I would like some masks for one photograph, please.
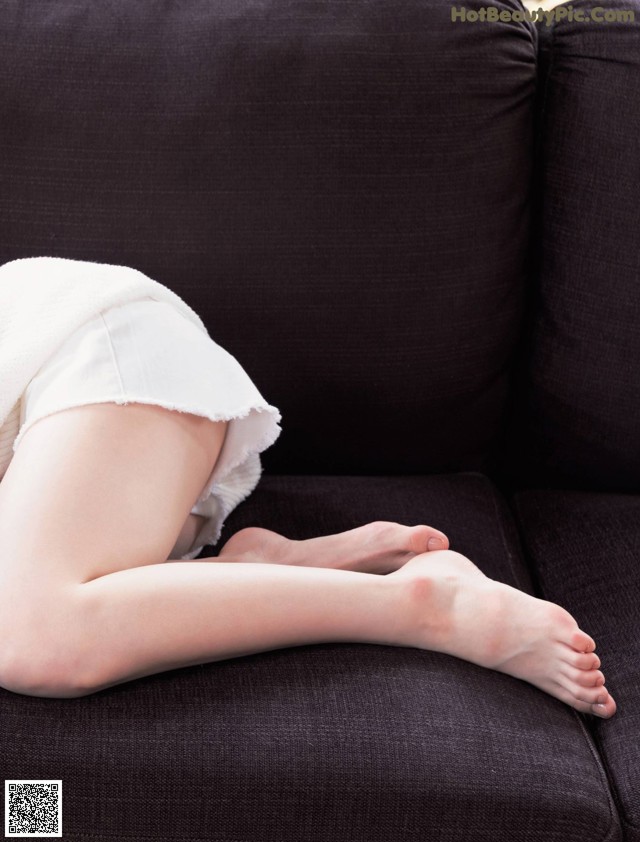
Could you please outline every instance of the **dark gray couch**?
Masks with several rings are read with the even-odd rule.
[[[583,715],[524,681],[446,655],[415,649],[346,643],[295,647],[153,675],[77,699],[47,699],[0,692],[0,778],[63,780],[63,839],[243,842],[555,842],[640,842],[640,0],[614,0],[605,10],[634,10],[634,22],[451,22],[451,4],[442,0],[6,0],[0,4],[0,262],[43,254],[130,265],[175,290],[202,316],[212,336],[239,359],[267,399],[283,411],[283,434],[263,458],[265,473],[255,493],[229,517],[222,540],[246,525],[262,525],[297,539],[339,531],[376,519],[432,524],[489,576],[564,606],[594,639],[618,712],[608,721]],[[493,8],[512,13],[524,9],[517,0],[501,0]],[[590,10],[585,0],[566,8]]]

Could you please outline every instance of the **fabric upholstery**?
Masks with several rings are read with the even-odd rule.
[[[0,122],[0,262],[19,257],[49,255],[122,264],[136,268],[177,292],[201,315],[214,339],[238,358],[267,400],[281,409],[284,421],[280,445],[265,456],[265,469],[274,473],[374,473],[480,469],[504,409],[508,364],[521,317],[529,218],[532,100],[535,89],[535,31],[531,23],[453,24],[446,0],[355,0],[343,3],[278,0],[188,0],[178,3],[6,0],[0,18],[0,70],[3,116]],[[499,0],[498,9],[520,10],[518,0]]]
[[[558,490],[548,491],[524,491],[514,497],[514,505],[526,552],[536,571],[536,580],[546,599],[559,603],[575,617],[580,626],[595,639],[607,685],[617,704],[616,714],[609,720],[587,717],[596,748],[601,755],[621,817],[625,842],[640,842],[640,626],[638,612],[640,601],[640,497],[634,495]]]
[[[444,842],[591,842],[621,839],[603,768],[579,714],[531,684],[444,654],[406,647],[337,643],[296,647],[185,668],[138,679],[80,699],[39,699],[0,691],[0,720],[5,737],[0,748],[0,767],[34,778],[61,777],[64,783],[64,839],[73,842],[117,840],[207,840],[211,842],[393,842],[434,839]],[[257,491],[230,515],[223,540],[246,524],[265,526],[299,538],[350,528],[370,519],[394,519],[407,524],[427,522],[446,532],[453,548],[471,557],[487,575],[526,590],[530,587],[517,534],[505,503],[487,478],[475,472],[428,477],[264,477]]]
[[[595,527],[581,519],[584,498],[551,497],[520,508],[524,544],[504,499],[484,473],[522,485],[592,483],[603,491],[638,490],[637,290],[638,268],[638,28],[564,21],[548,31],[525,22],[453,23],[446,0],[184,0],[180,3],[74,0],[4,0],[0,25],[0,264],[19,257],[57,256],[130,265],[174,290],[201,316],[212,336],[241,362],[265,398],[282,411],[283,436],[265,455],[262,483],[226,522],[222,541],[244,526],[259,524],[300,540],[378,520],[433,524],[490,577],[560,603],[594,636],[620,709],[611,722],[594,721],[524,681],[446,655],[417,649],[345,643],[302,646],[160,673],[77,699],[47,699],[0,692],[0,777],[64,781],[64,838],[73,842],[205,842],[638,842],[637,621],[634,498],[599,494]],[[497,10],[522,11],[520,0],[497,0]],[[637,9],[639,0],[615,0],[609,5]]]
[[[513,383],[517,409],[509,424],[509,445],[503,453],[502,468],[519,488],[534,485],[618,492],[640,490],[640,330],[640,145],[640,0],[614,0],[604,5],[607,12],[629,10],[635,14],[635,23],[560,20],[550,29],[539,26],[541,51],[538,106],[537,163],[534,178],[539,187],[531,254],[531,285],[520,365],[515,368]],[[588,12],[594,5],[587,0],[572,2],[573,11]]]

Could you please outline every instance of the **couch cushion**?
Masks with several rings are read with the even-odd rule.
[[[541,66],[537,180],[541,189],[537,227],[533,229],[532,290],[522,360],[513,378],[519,397],[503,467],[517,486],[572,487],[585,490],[640,491],[640,379],[637,366],[640,359],[640,148],[640,0],[614,0],[599,8],[587,0],[575,0],[569,8],[589,18],[583,22],[568,18],[557,21],[551,29],[540,23]],[[634,14],[636,20],[624,23],[590,17],[603,14]]]
[[[147,676],[79,699],[42,699],[0,691],[0,765],[5,777],[63,779],[63,837],[70,842],[128,840],[239,842],[401,842],[436,838],[442,842],[540,842],[618,842],[619,828],[603,770],[584,726],[583,718],[561,702],[525,682],[444,654],[405,647],[345,643],[294,647]],[[223,540],[245,524],[261,525],[300,539],[349,528],[373,519],[432,524],[448,533],[452,547],[473,559],[486,574],[527,591],[530,587],[514,528],[503,502],[485,476],[470,473],[430,477],[264,477],[255,493],[228,520]]]
[[[640,496],[554,490],[521,492],[513,498],[526,550],[535,565],[545,598],[560,603],[595,640],[607,686],[617,702],[617,713],[609,720],[587,717],[596,745],[602,756],[621,816],[627,842],[640,842],[640,564]]]
[[[504,409],[508,363],[521,313],[529,219],[532,101],[535,88],[535,29],[527,22],[454,23],[446,0],[310,2],[240,0],[96,3],[89,0],[5,0],[0,17],[0,262],[19,257],[49,255],[130,265],[173,289],[201,314],[211,334],[245,366],[267,399],[282,409],[284,424],[279,446],[264,457],[270,472],[350,473],[427,472],[448,468],[478,469]],[[499,10],[520,11],[519,0],[499,0]]]

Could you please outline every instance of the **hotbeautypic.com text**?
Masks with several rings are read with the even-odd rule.
[[[459,23],[494,22],[498,21],[503,22],[542,21],[549,27],[556,21],[564,20],[581,22],[618,23],[635,22],[635,13],[633,9],[626,10],[620,9],[605,9],[599,6],[588,9],[575,9],[570,5],[557,7],[546,11],[541,8],[534,10],[500,10],[496,7],[490,6],[477,9],[468,9],[463,6],[451,6],[451,21]]]

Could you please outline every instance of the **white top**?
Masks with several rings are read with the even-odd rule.
[[[19,431],[20,417],[20,400],[29,382],[46,361],[75,330],[104,309],[147,297],[170,303],[207,335],[206,327],[192,308],[174,292],[135,269],[123,266],[51,257],[16,259],[0,266],[0,480],[4,475],[13,455],[12,447]]]
[[[212,340],[200,318],[177,294],[138,271],[128,267],[58,258],[30,258],[13,261],[0,267],[0,481],[4,475],[22,435],[37,419],[77,403],[76,377],[81,377],[83,402],[102,402],[105,394],[117,394],[116,403],[131,401],[156,402],[177,409],[231,420],[223,446],[205,488],[191,511],[206,519],[185,559],[194,559],[206,544],[217,543],[225,517],[256,487],[262,471],[259,453],[272,444],[281,432],[279,410],[266,402],[237,360]],[[128,371],[125,391],[118,372],[117,389],[105,379],[105,373],[88,380],[77,374],[78,365],[60,365],[60,358],[71,353],[99,316],[114,329],[130,309],[119,305],[132,304],[145,306],[150,298],[154,309],[158,302],[170,305],[139,321],[135,341],[152,347],[160,324],[177,337],[178,345],[190,347],[210,370],[211,377],[198,381],[198,397],[194,405],[192,384],[170,345],[156,349],[153,360],[161,361],[163,389],[160,402],[152,387],[153,379],[145,377],[142,387],[135,382],[135,367]],[[34,392],[35,374],[44,375],[52,362],[57,389],[47,389],[46,378]],[[125,333],[120,333],[116,346],[125,359],[137,354],[126,346]],[[176,312],[187,318],[176,320]],[[194,338],[191,325],[199,331]],[[28,397],[30,412],[25,412]]]

